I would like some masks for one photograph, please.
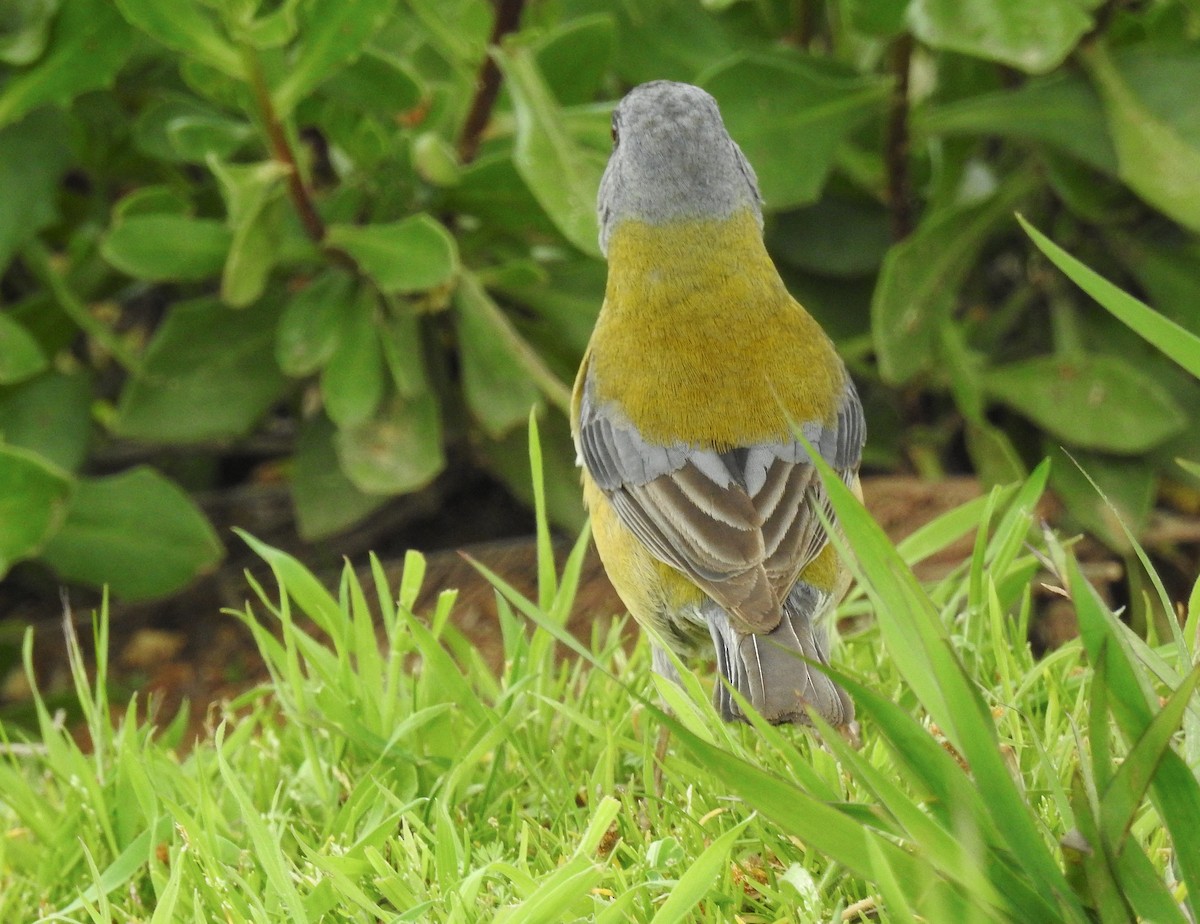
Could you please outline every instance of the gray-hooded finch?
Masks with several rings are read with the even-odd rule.
[[[660,643],[685,656],[713,650],[721,673],[769,722],[805,722],[810,708],[836,727],[853,721],[853,704],[841,688],[798,656],[828,664],[826,633],[820,619],[843,596],[849,580],[815,512],[833,513],[800,434],[855,489],[865,430],[860,400],[835,347],[813,318],[789,295],[763,244],[760,199],[755,173],[725,128],[714,98],[695,86],[658,80],[633,89],[613,112],[614,148],[599,190],[600,243],[609,263],[605,300],[575,384],[572,423],[597,547],[613,584],[637,621],[655,631],[654,666],[661,674],[677,676]],[[715,703],[726,720],[745,718],[723,683],[717,683]]]

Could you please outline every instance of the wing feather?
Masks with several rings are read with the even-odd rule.
[[[579,399],[578,448],[581,462],[613,505],[619,518],[656,558],[691,578],[748,632],[771,632],[780,622],[783,601],[801,572],[828,542],[815,509],[829,504],[804,444],[797,440],[758,444],[724,452],[682,444],[664,445],[649,442],[617,408],[597,400],[589,369],[585,375]],[[861,404],[849,377],[838,417],[832,425],[809,421],[801,429],[807,441],[845,478],[852,480],[858,467],[865,433]]]

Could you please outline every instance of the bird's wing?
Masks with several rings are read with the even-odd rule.
[[[663,445],[649,442],[616,406],[597,400],[590,376],[586,372],[579,398],[578,448],[581,462],[608,498],[622,521],[655,557],[688,576],[750,632],[771,631],[780,620],[781,602],[803,568],[820,552],[827,540],[814,509],[829,505],[804,443],[794,439],[753,445],[723,452],[681,444]],[[806,439],[847,481],[852,481],[860,459],[865,433],[861,404],[849,377],[837,419],[832,425],[810,422],[799,427]]]

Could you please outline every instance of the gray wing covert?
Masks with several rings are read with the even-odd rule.
[[[647,441],[619,409],[596,399],[589,374],[581,394],[578,448],[581,462],[613,505],[620,519],[657,559],[686,574],[751,632],[771,631],[779,622],[782,601],[799,573],[827,541],[812,505],[827,502],[806,448],[799,440],[758,444],[723,452],[683,444],[661,445]],[[806,438],[836,470],[851,481],[861,455],[864,428],[858,396],[850,384],[835,426],[808,422],[800,428]]]

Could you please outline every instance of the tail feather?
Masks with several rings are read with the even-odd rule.
[[[771,633],[747,634],[736,631],[726,613],[714,604],[706,612],[721,675],[772,724],[794,723],[809,724],[807,708],[811,708],[834,727],[849,725],[855,716],[853,704],[846,692],[823,673],[802,658],[828,665],[828,646],[825,627],[817,624],[815,617],[828,603],[828,597],[807,584],[797,584],[785,602],[781,622]],[[725,720],[744,720],[744,716],[724,684],[718,683],[713,701]]]

